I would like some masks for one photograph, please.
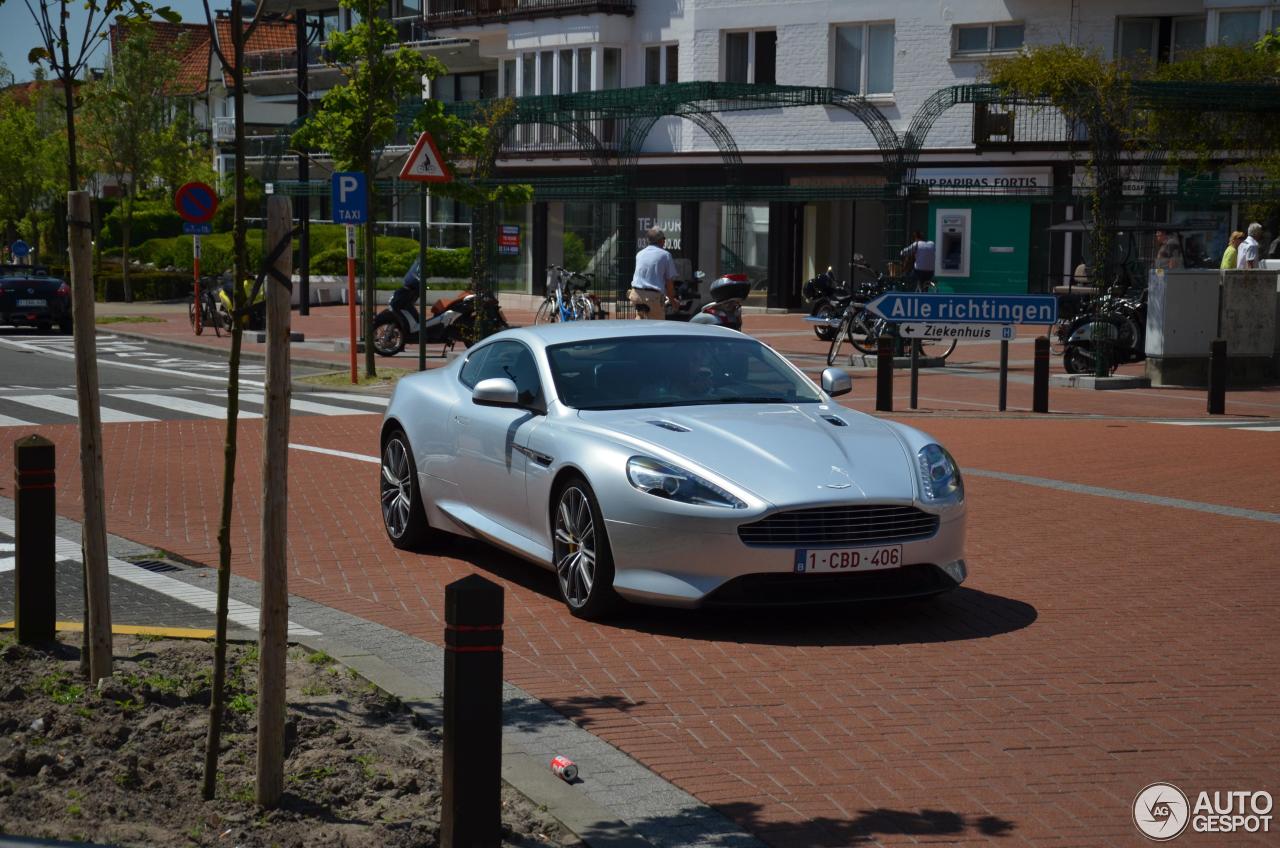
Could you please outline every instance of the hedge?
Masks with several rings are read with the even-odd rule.
[[[130,276],[134,300],[146,301],[161,300],[176,300],[189,296],[192,291],[192,280],[191,275],[173,272],[134,271]],[[124,301],[123,277],[120,273],[99,274],[95,279],[95,296],[98,301]]]
[[[173,237],[182,233],[182,220],[173,209],[141,202],[136,202],[130,232],[130,246],[140,245],[152,239]],[[104,247],[114,247],[122,244],[123,206],[118,206],[105,217],[100,237]]]

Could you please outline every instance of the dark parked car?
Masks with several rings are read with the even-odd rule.
[[[41,267],[6,265],[0,267],[0,325],[33,326],[43,332],[49,332],[55,324],[62,333],[70,334],[72,329],[71,288],[63,279],[51,276]]]

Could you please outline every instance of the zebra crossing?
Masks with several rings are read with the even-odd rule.
[[[225,420],[227,416],[225,391],[207,386],[178,386],[166,389],[153,386],[127,385],[104,389],[100,392],[101,418],[104,424],[150,422],[164,420]],[[43,388],[19,385],[0,388],[0,427],[72,423],[78,421],[78,409],[74,387]],[[298,415],[313,416],[369,415],[383,413],[389,398],[336,392],[296,392],[291,401],[291,412]],[[261,390],[247,387],[241,390],[239,417],[246,419],[261,419],[264,400]]]
[[[1163,420],[1150,422],[1158,425],[1196,427],[1212,427],[1236,430],[1247,430],[1255,432],[1280,432],[1280,419],[1263,419],[1255,422],[1236,419],[1228,420]]]

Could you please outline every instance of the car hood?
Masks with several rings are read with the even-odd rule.
[[[773,504],[841,502],[864,499],[893,502],[912,502],[915,489],[914,466],[905,448],[888,423],[832,405],[731,404],[721,405],[578,412],[579,419],[602,436],[627,443],[634,448],[652,445],[658,457],[679,460],[708,469]],[[847,426],[836,426],[828,417],[843,420]]]

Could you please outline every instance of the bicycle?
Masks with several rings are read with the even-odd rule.
[[[218,283],[215,277],[207,277],[200,280],[201,322],[197,327],[196,318],[196,306],[194,292],[188,300],[188,313],[189,321],[196,335],[201,335],[205,328],[212,327],[216,336],[220,338],[222,329],[229,329],[229,325],[224,325],[222,308],[218,298]]]
[[[876,284],[863,286],[858,295],[846,307],[827,354],[827,365],[834,366],[840,357],[845,342],[864,355],[876,354],[881,337],[899,338],[897,324],[866,312],[865,304],[887,290],[920,291],[930,291],[936,286],[931,281],[925,286],[920,286],[900,280],[887,281],[882,278]],[[921,357],[945,361],[954,351],[957,345],[957,339],[921,338],[912,341]],[[851,365],[854,355],[851,350],[848,357]]]
[[[539,324],[580,320],[591,320],[598,317],[599,308],[596,299],[587,292],[593,281],[592,275],[579,272],[572,272],[559,266],[549,266],[550,277],[546,297],[535,315],[534,323]]]

